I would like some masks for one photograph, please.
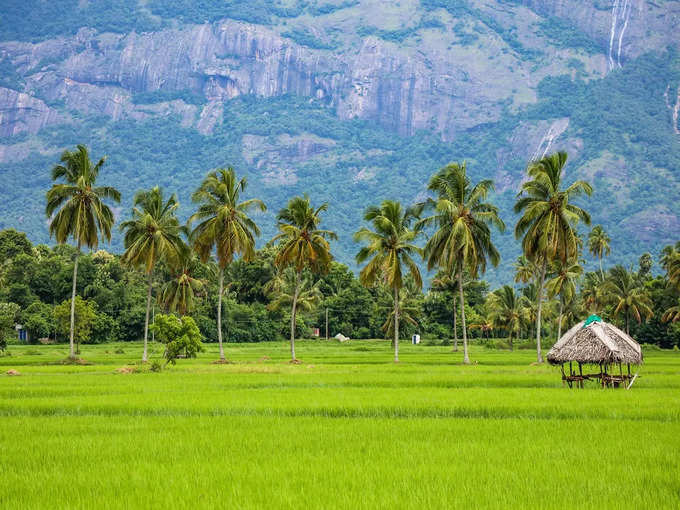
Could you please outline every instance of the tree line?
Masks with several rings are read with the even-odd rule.
[[[330,243],[337,235],[321,226],[328,204],[313,205],[308,195],[293,197],[277,216],[277,234],[259,251],[255,246],[260,230],[254,218],[267,206],[257,198],[244,198],[248,183],[231,168],[211,170],[191,197],[196,209],[185,224],[177,218],[178,199],[158,187],[136,193],[130,217],[120,224],[126,250],[118,257],[98,249],[101,241],[110,241],[115,221],[112,206],[122,198],[114,187],[96,185],[105,157],[93,164],[86,146],[80,145],[73,151],[65,151],[52,170],[53,185],[46,193],[46,214],[56,247],[32,246],[25,236],[11,229],[0,233],[0,319],[4,337],[17,320],[34,336],[67,335],[72,359],[80,341],[144,338],[143,362],[148,360],[148,340],[156,302],[163,313],[173,314],[211,340],[217,338],[222,363],[226,360],[223,344],[225,330],[231,341],[280,339],[284,321],[288,326],[292,361],[296,361],[295,338],[309,333],[309,325],[324,326],[323,314],[330,312],[335,330],[356,337],[391,336],[397,362],[400,336],[416,331],[447,340],[453,335],[454,351],[462,338],[464,363],[469,363],[468,336],[482,337],[490,345],[514,348],[514,343],[531,335],[538,361],[543,362],[542,345],[546,332],[553,340],[586,313],[598,313],[649,341],[666,347],[679,344],[680,243],[665,248],[659,261],[667,274],[653,278],[651,254],[642,255],[638,272],[618,265],[605,271],[601,263],[609,253],[609,237],[599,225],[593,228],[584,242],[578,228],[591,222],[587,209],[574,204],[574,198],[591,196],[592,188],[586,181],[563,182],[567,153],[559,152],[530,162],[514,208],[519,218],[513,230],[524,251],[516,263],[515,284],[525,285],[519,291],[511,284],[490,292],[481,278],[489,265],[498,266],[500,258],[491,233],[506,230],[496,206],[487,200],[493,188],[492,180],[470,181],[465,164],[451,163],[434,174],[429,183],[430,198],[407,206],[389,199],[365,209],[366,225],[353,234],[361,246],[355,259],[362,268],[357,279],[347,267],[333,260]],[[584,248],[600,261],[600,272],[583,273]],[[436,273],[429,290],[424,294],[420,262]],[[70,285],[66,285],[64,275],[71,268]]]

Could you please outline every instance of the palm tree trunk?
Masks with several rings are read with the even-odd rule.
[[[625,320],[626,334],[630,335],[629,334],[629,314],[628,309],[626,306],[625,313]]]
[[[602,256],[600,256],[599,258],[599,262],[601,277],[603,281],[604,279],[603,267],[602,262]]]
[[[394,291],[394,341],[395,363],[400,361],[399,360],[398,354],[399,352],[399,293],[397,288],[395,286]]]
[[[217,311],[218,333],[218,337],[220,360],[223,361],[225,360],[223,345],[222,326],[222,304],[224,284],[224,270],[220,266],[219,273],[219,283],[218,306]]]
[[[144,343],[143,356],[142,360],[145,364],[148,360],[148,338],[149,320],[151,304],[152,290],[152,275],[153,271],[150,271],[148,275],[148,286],[147,290],[146,311],[145,318],[144,339]]]
[[[70,314],[70,334],[69,338],[70,346],[70,352],[69,357],[74,360],[75,356],[74,342],[75,326],[75,307],[76,289],[77,277],[78,261],[80,254],[80,245],[78,245],[77,251],[75,255],[74,268],[73,272],[72,293],[71,305]]]
[[[291,354],[291,360],[294,361],[296,360],[295,349],[295,339],[296,317],[296,312],[301,276],[301,272],[296,272],[296,284],[293,299],[291,317],[290,332]]]
[[[457,320],[456,301],[456,297],[454,293],[453,300],[453,319],[454,347],[453,351],[456,352],[458,351],[458,347],[457,324]]]
[[[560,300],[559,314],[558,323],[557,340],[558,342],[561,337],[561,327],[563,312],[563,303],[561,299]]]
[[[510,351],[511,351],[515,350],[513,348],[512,331],[512,328],[510,328],[509,331],[509,343]]]
[[[543,363],[543,360],[541,350],[541,320],[542,308],[543,288],[545,276],[547,265],[547,261],[544,260],[542,268],[538,291],[538,304],[537,317],[536,332],[537,354],[537,363]]]
[[[464,355],[463,364],[469,364],[470,362],[468,350],[466,323],[464,304],[463,281],[462,268],[461,268],[458,275],[459,284],[460,300],[461,313],[462,325],[463,345],[464,349]]]

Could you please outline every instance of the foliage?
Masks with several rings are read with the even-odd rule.
[[[84,300],[79,296],[75,296],[75,303],[74,340],[76,344],[87,343],[91,340],[92,329],[96,318],[96,306],[93,302]],[[56,332],[64,337],[68,337],[71,325],[70,318],[71,300],[65,300],[54,307],[54,318],[56,325]]]
[[[14,338],[16,335],[15,328],[16,320],[17,320],[20,308],[16,303],[11,303],[0,302],[0,339],[6,342],[7,338]]]
[[[165,345],[165,351],[164,356],[167,363],[175,364],[177,359],[181,356],[187,358],[193,358],[203,349],[201,333],[193,319],[187,316],[179,317],[172,315],[160,314],[156,316],[152,329],[155,333],[157,340]]]

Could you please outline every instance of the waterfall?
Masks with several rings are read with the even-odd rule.
[[[546,155],[552,144],[554,140],[559,133],[556,132],[553,125],[551,125],[546,133],[542,138],[532,156],[530,161],[535,161],[541,159]]]
[[[672,127],[673,131],[676,135],[680,135],[680,125],[677,123],[680,119],[680,85],[678,85],[677,92],[677,96],[672,105],[669,99],[669,92],[671,89],[669,84],[666,89],[664,93],[664,98],[667,108],[671,111]]]
[[[631,0],[613,0],[612,11],[612,19],[610,33],[608,52],[608,66],[610,71],[616,67],[621,67],[621,54],[623,37],[628,25],[632,9]]]

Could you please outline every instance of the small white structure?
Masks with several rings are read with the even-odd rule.
[[[414,344],[415,345],[420,343],[420,336],[419,334],[416,334],[412,335],[412,344]]]
[[[335,335],[334,339],[339,340],[337,341],[342,342],[349,341],[350,339],[351,338],[347,337],[340,333],[339,333]]]

